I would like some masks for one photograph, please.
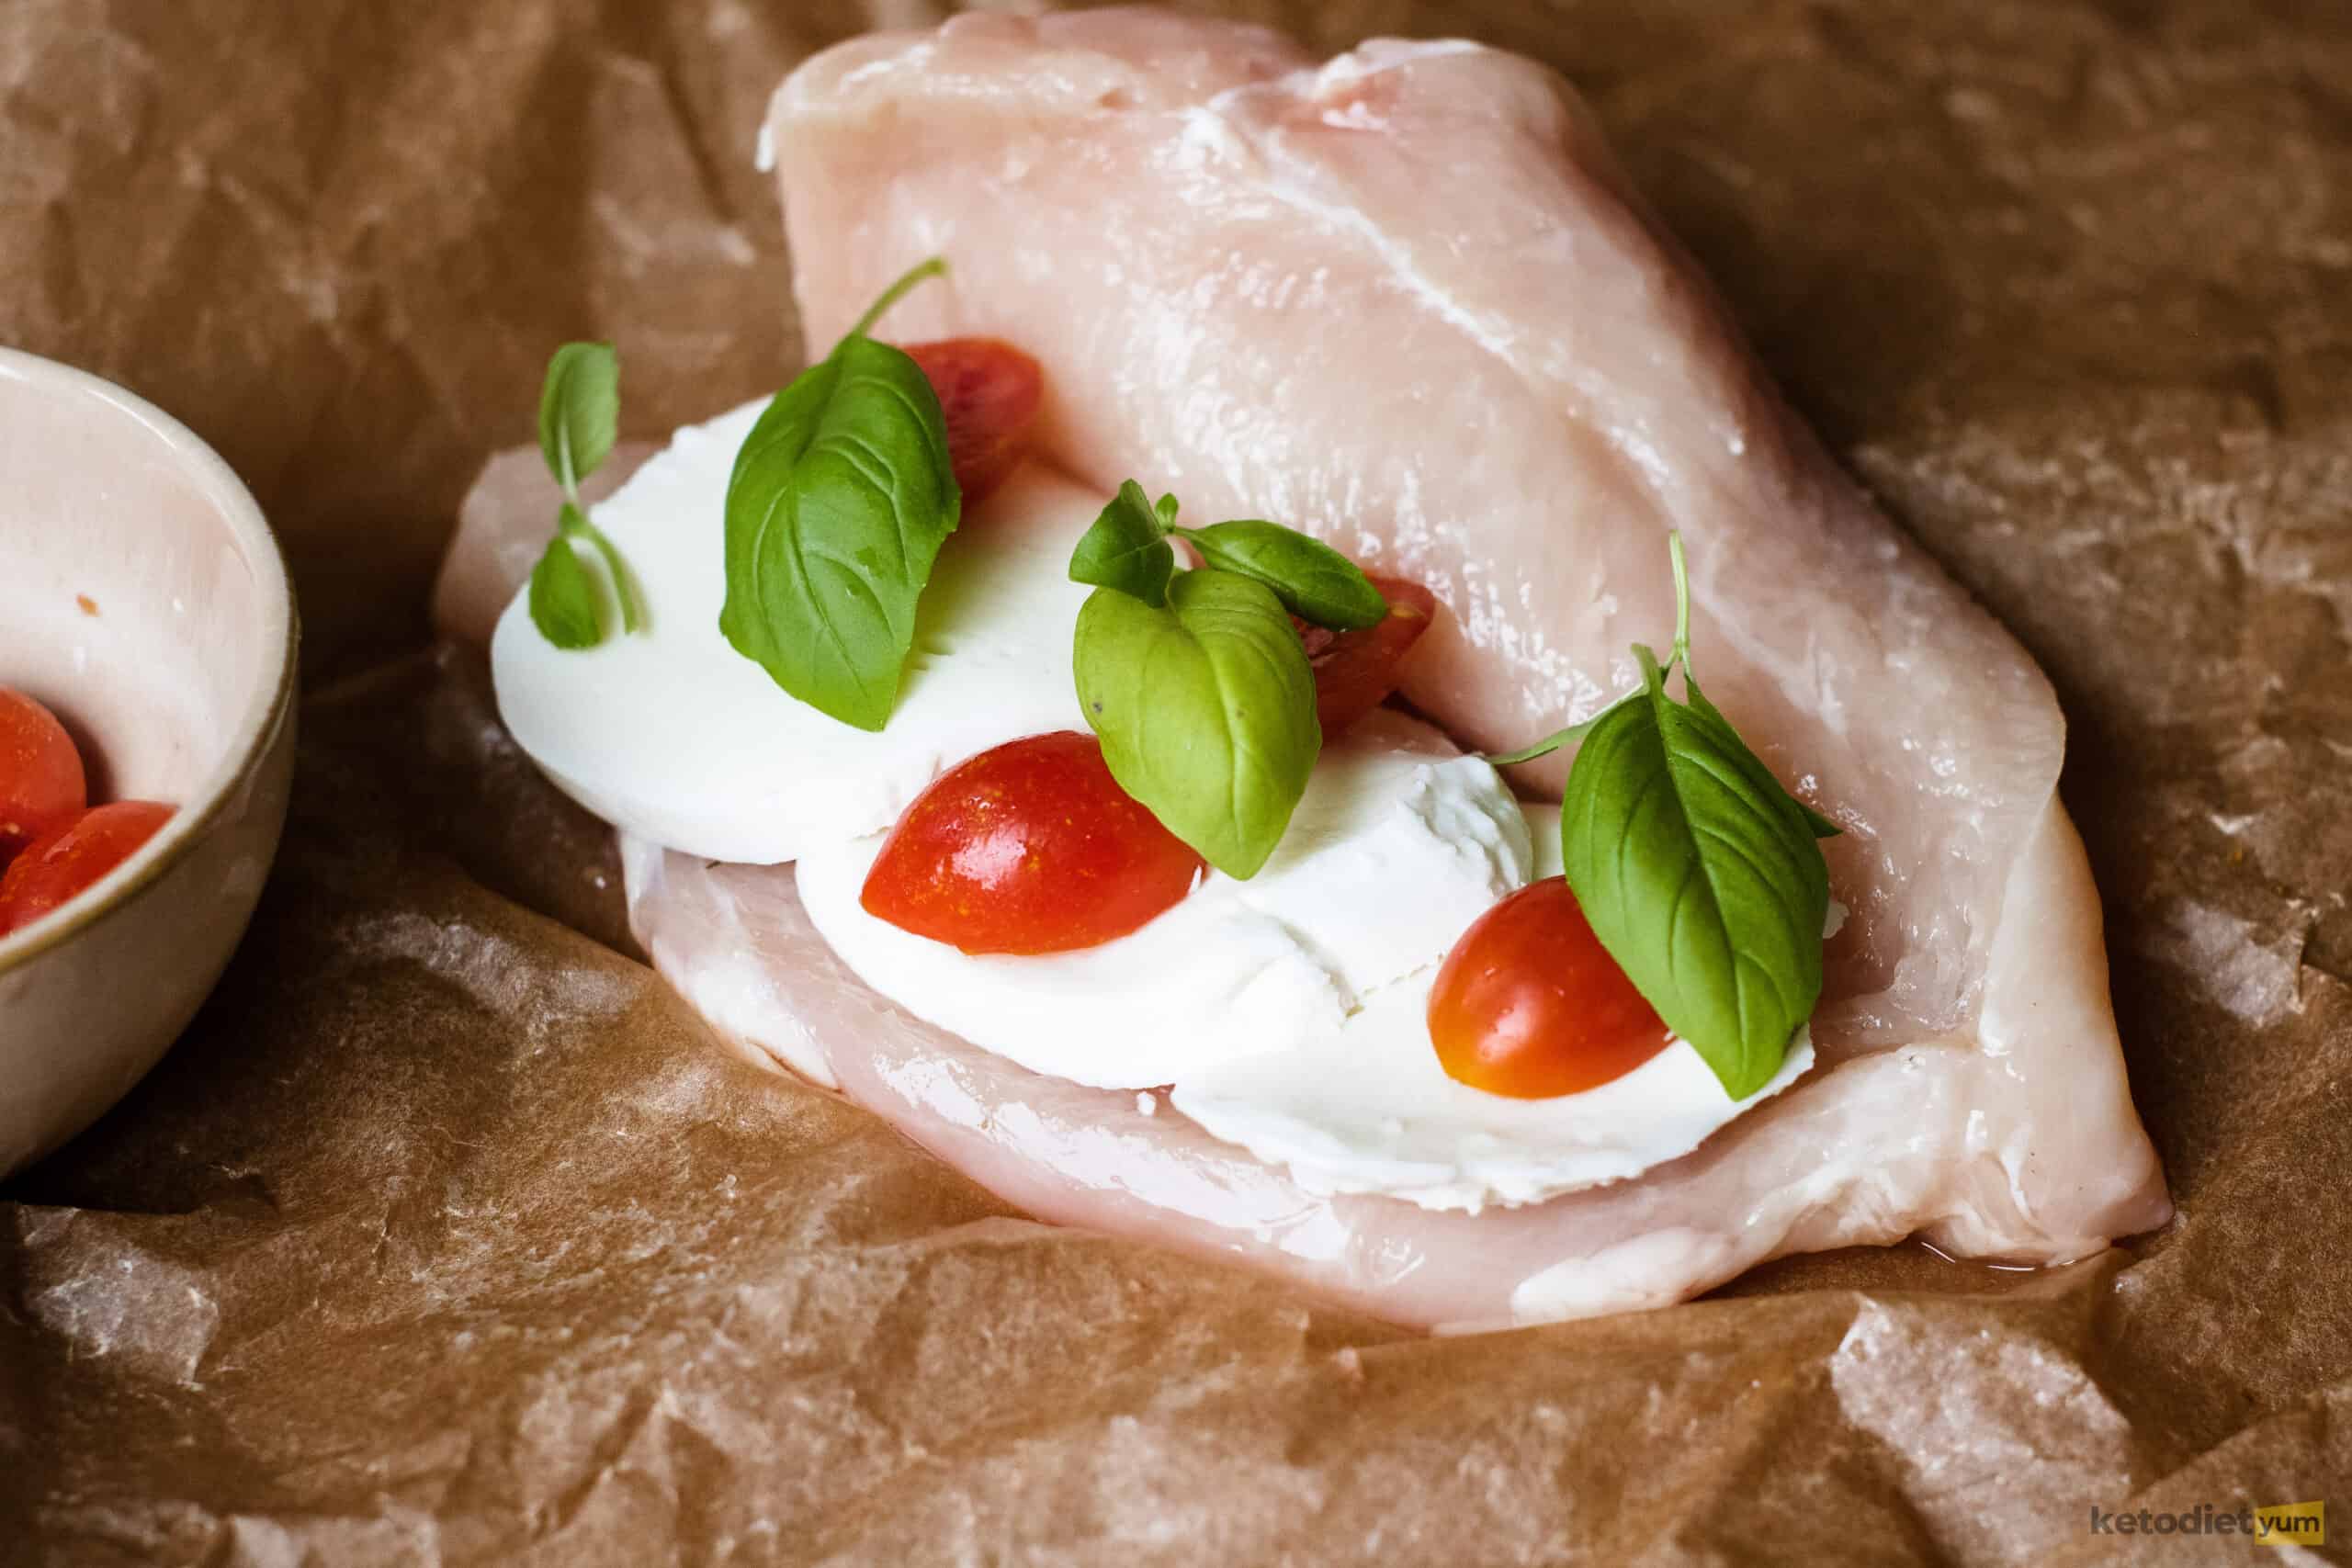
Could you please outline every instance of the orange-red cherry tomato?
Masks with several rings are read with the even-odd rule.
[[[25,694],[0,685],[0,865],[6,865],[39,838],[89,804],[82,757],[55,715]]]
[[[1433,621],[1436,599],[1427,588],[1408,580],[1372,574],[1370,580],[1389,605],[1387,616],[1370,627],[1335,633],[1308,626],[1302,630],[1315,678],[1318,717],[1327,742],[1379,705],[1399,684],[1401,660]]]
[[[175,807],[149,801],[121,801],[88,809],[50,830],[21,853],[0,877],[0,936],[19,930],[71,900],[132,855],[173,816]]]
[[[868,912],[900,928],[975,953],[1036,954],[1090,947],[1131,932],[1185,897],[1203,868],[1203,860],[1116,784],[1092,735],[1065,730],[1010,741],[967,759],[942,775],[910,805],[888,837],[864,885],[860,902]]]
[[[46,832],[82,810],[86,804],[85,770],[77,750],[64,728],[45,706],[21,693],[0,687],[0,867],[6,864]]]
[[[954,475],[968,506],[998,488],[1024,457],[1042,400],[1043,375],[1037,361],[1013,345],[994,338],[967,337],[904,345],[932,385],[943,407]]]
[[[1449,953],[1433,984],[1427,1017],[1431,1039],[1445,1072],[1459,1082],[1497,1094],[1523,1099],[1553,1098],[1597,1087],[1641,1066],[1667,1045],[1670,1032],[1594,935],[1564,876],[1537,881],[1507,897],[1472,923]]]

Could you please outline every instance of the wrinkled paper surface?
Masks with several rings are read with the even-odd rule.
[[[2099,874],[2132,1082],[2181,1207],[2169,1231],[2067,1270],[2004,1274],[1902,1248],[1784,1261],[1682,1309],[1466,1339],[1412,1337],[1248,1274],[1024,1221],[856,1110],[729,1055],[631,953],[609,836],[541,784],[499,729],[475,656],[421,649],[431,569],[482,456],[528,436],[545,354],[571,335],[621,344],[628,433],[647,437],[776,384],[797,360],[779,215],[751,147],[766,94],[795,59],[865,24],[933,20],[922,3],[16,0],[0,9],[0,339],[123,378],[219,445],[277,522],[301,586],[310,680],[295,810],[276,876],[225,985],[154,1076],[93,1131],[0,1192],[0,1561],[65,1563],[1109,1563],[2256,1562],[2298,1560],[2233,1536],[2123,1537],[2094,1515],[2334,1499],[2338,1562],[2352,1529],[2352,15],[2330,6],[2048,3],[1252,4],[1330,50],[1374,32],[1465,33],[1551,60],[1592,95],[1638,179],[1730,296],[1765,360],[1891,511],[2010,624],[2052,675],[2074,727],[2064,791]]]

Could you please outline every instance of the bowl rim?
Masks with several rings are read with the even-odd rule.
[[[100,881],[50,915],[0,940],[0,978],[64,943],[130,902],[166,874],[208,832],[233,795],[256,772],[286,721],[294,698],[300,635],[299,611],[281,549],[255,499],[222,457],[182,423],[129,389],[92,373],[21,350],[0,346],[0,380],[18,381],[64,396],[92,399],[128,415],[162,443],[215,505],[253,570],[268,621],[263,629],[278,652],[276,678],[257,684],[239,716],[223,761],[206,777],[160,832]]]

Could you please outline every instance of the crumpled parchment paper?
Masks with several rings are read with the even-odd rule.
[[[1469,1339],[1415,1338],[1249,1275],[1022,1220],[857,1111],[731,1057],[631,954],[608,835],[542,784],[502,734],[473,655],[421,649],[431,569],[481,456],[527,436],[545,354],[570,335],[622,344],[627,430],[649,436],[778,383],[797,358],[778,212],[749,154],[763,98],[793,60],[856,28],[934,20],[925,4],[406,0],[19,0],[0,9],[0,339],[123,378],[214,440],[258,491],[299,575],[312,674],[293,822],[261,915],[220,993],[153,1077],[95,1130],[0,1191],[0,1560],[57,1564],[2249,1562],[2352,1558],[2352,16],[2331,6],[2073,0],[1928,7],[1881,0],[1248,5],[1331,49],[1374,32],[1464,33],[1551,60],[1592,95],[1637,177],[1729,294],[1767,362],[1888,508],[2015,628],[2054,678],[2074,728],[2064,790],[2100,876],[2132,1081],[2182,1212],[2169,1231],[2067,1270],[2007,1275],[1901,1248],[1785,1261],[1679,1310]],[[2331,1498],[2337,1538],[2317,1548],[2117,1531],[2114,1517]]]

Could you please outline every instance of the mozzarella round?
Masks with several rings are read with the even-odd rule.
[[[916,644],[891,722],[878,734],[846,725],[792,697],[722,637],[725,494],[738,448],[765,405],[761,401],[683,430],[591,514],[628,560],[648,610],[649,629],[572,652],[555,648],[537,631],[520,591],[495,629],[491,655],[500,712],[519,744],[560,787],[601,818],[657,844],[708,858],[761,864],[793,860],[810,845],[850,840],[888,826],[930,780],[965,757],[1018,735],[1083,727],[1070,667],[1074,618],[1089,590],[1067,580],[1069,552],[1102,506],[1102,498],[1034,463],[967,515],[942,548],[918,615]]]

